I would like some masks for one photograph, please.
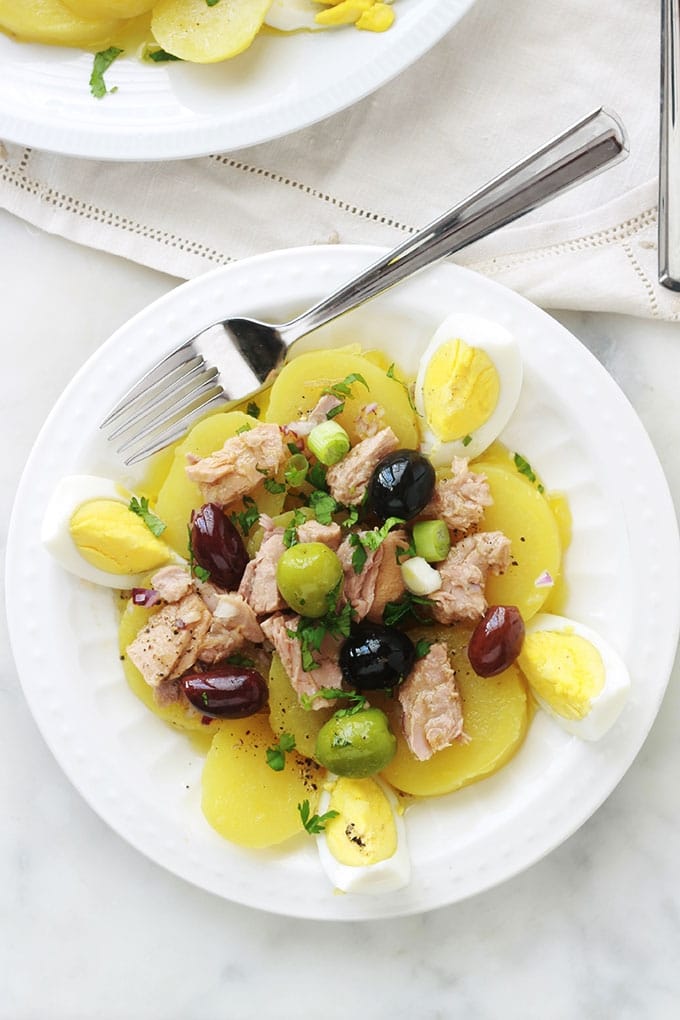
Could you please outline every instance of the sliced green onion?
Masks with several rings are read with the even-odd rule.
[[[301,453],[295,453],[288,461],[284,473],[285,480],[291,487],[299,487],[305,480],[309,467],[309,463],[306,457]]]
[[[400,568],[404,584],[408,591],[418,596],[426,596],[440,589],[442,585],[441,574],[421,557],[413,557],[402,564]]]
[[[327,420],[314,427],[307,438],[307,444],[310,450],[323,465],[331,466],[339,462],[350,450],[350,440],[347,433],[340,424],[333,420]]]
[[[451,544],[449,530],[444,520],[436,520],[419,522],[414,525],[412,531],[417,556],[424,558],[427,562],[439,562],[447,556]]]

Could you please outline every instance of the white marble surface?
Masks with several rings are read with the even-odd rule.
[[[680,810],[678,806],[680,674],[677,664],[662,710],[639,757],[607,802],[580,831],[542,862],[502,886],[463,903],[407,919],[358,924],[306,922],[265,914],[213,898],[151,864],[107,828],[69,785],[37,731],[22,696],[3,618],[0,712],[0,1014],[1,1020],[178,1020],[265,1017],[449,1018],[667,1020],[680,1014],[680,882]],[[0,301],[5,369],[1,376],[3,549],[13,494],[24,460],[50,407],[76,369],[118,325],[177,281],[43,234],[0,211]],[[558,316],[600,358],[622,387],[646,426],[665,469],[678,508],[680,504],[679,325],[573,313]]]

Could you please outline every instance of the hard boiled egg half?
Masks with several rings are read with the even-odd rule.
[[[453,313],[441,324],[434,334],[420,360],[415,386],[415,405],[422,419],[422,448],[436,467],[449,465],[454,457],[474,458],[483,452],[498,436],[507,423],[515,408],[520,394],[523,373],[521,356],[516,339],[500,324],[472,315]]]
[[[101,585],[119,589],[135,587],[148,572],[179,558],[150,528],[143,518],[129,508],[132,496],[109,479],[88,475],[76,475],[63,478],[56,487],[47,505],[43,519],[41,538],[43,545],[64,569],[87,581]]]
[[[373,894],[394,891],[407,885],[410,879],[410,860],[407,847],[405,826],[396,794],[389,786],[376,777],[356,779],[344,777],[330,778],[322,794],[319,812],[336,811],[337,815],[326,822],[324,831],[317,836],[317,843],[322,866],[335,888],[348,893]]]
[[[568,618],[551,614],[538,614],[527,624],[523,647],[517,661],[539,704],[568,732],[590,741],[598,740],[614,725],[629,697],[630,679],[627,668],[618,653],[599,635],[589,628]]]

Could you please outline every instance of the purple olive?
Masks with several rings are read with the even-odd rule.
[[[191,547],[195,561],[203,568],[209,572],[210,580],[221,587],[231,591],[237,588],[243,575],[248,559],[241,535],[218,504],[206,503],[197,511],[192,511],[191,520]]]
[[[515,661],[521,650],[525,632],[524,622],[518,608],[513,606],[491,606],[476,626],[470,638],[468,646],[468,658],[475,673],[485,678],[494,676],[504,671]]]
[[[252,668],[233,665],[224,665],[203,673],[191,673],[184,676],[181,681],[185,694],[192,705],[204,715],[219,718],[242,718],[255,714],[266,704],[268,696],[267,686],[262,676]]]

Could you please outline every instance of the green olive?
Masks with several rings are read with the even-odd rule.
[[[327,546],[320,542],[310,542],[293,545],[282,554],[277,565],[276,580],[281,595],[292,609],[304,616],[317,618],[323,616],[329,609],[329,596],[339,584],[343,574],[343,568],[337,555]]]
[[[339,776],[354,778],[365,778],[383,770],[396,754],[397,740],[390,730],[387,717],[380,709],[370,708],[351,715],[341,717],[333,716],[318,732],[315,757],[319,763]]]

